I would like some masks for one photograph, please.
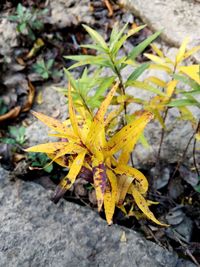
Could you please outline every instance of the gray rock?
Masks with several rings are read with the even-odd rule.
[[[73,25],[77,25],[81,23],[86,23],[88,24],[93,23],[92,13],[90,7],[90,1],[86,0],[75,0],[77,1],[71,0],[67,0],[69,1],[63,0],[51,0],[50,3],[51,12],[51,16],[49,18],[49,23],[54,24],[59,28],[69,27]]]
[[[18,34],[16,29],[16,25],[15,23],[11,23],[7,18],[0,18],[0,49],[0,54],[3,55],[6,62],[10,62],[11,60],[10,55],[11,57],[12,51],[12,49],[18,45],[18,41],[17,38]],[[5,12],[3,15],[6,16]],[[0,17],[1,17],[2,14],[0,14]]]
[[[0,197],[1,212],[0,221],[0,236],[1,240],[0,247],[0,266],[13,267],[31,267],[56,266],[61,267],[68,266],[72,267],[81,266],[105,266],[123,266],[148,267],[152,266],[159,267],[175,267],[179,262],[177,255],[166,250],[151,242],[146,240],[136,232],[119,226],[113,225],[110,227],[94,212],[86,208],[62,200],[58,205],[54,205],[49,199],[50,193],[37,184],[18,180],[15,182],[11,182],[8,172],[0,168],[0,182],[1,186]],[[191,263],[183,262],[182,266],[195,266]],[[126,236],[122,243],[122,234]]]
[[[180,46],[180,45],[185,37],[189,36],[191,41],[190,46],[200,45],[200,7],[199,3],[195,1],[190,0],[184,1],[186,0],[170,0],[166,1],[162,0],[151,0],[153,1],[145,0],[120,0],[121,3],[126,6],[128,10],[133,12],[134,14],[138,16],[146,23],[155,31],[163,29],[162,38],[172,46]],[[200,53],[194,57],[197,59],[200,59]]]

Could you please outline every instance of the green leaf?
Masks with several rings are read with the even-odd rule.
[[[100,34],[97,34],[99,33],[88,26],[83,24],[84,29],[88,32],[92,39],[106,51],[108,51],[108,47],[106,43]]]
[[[176,107],[191,106],[198,106],[200,109],[200,104],[197,100],[193,99],[183,99],[179,100],[174,100],[169,103],[168,106],[172,107]]]
[[[183,83],[188,85],[195,90],[199,90],[200,92],[200,85],[198,83],[191,79],[185,76],[179,75],[180,74],[175,74],[173,75],[174,79],[175,79],[182,82]]]
[[[26,29],[27,25],[27,23],[25,22],[18,24],[17,28],[18,32],[22,32],[21,33]]]
[[[146,39],[135,47],[134,47],[130,53],[129,52],[128,59],[132,59],[133,60],[140,54],[144,51],[146,47],[150,44],[160,35],[162,31],[159,31],[155,33]]]
[[[115,46],[115,45],[124,32],[128,25],[128,23],[126,23],[122,29],[120,29],[122,30],[118,32],[117,30],[113,28],[113,32],[112,30],[110,40],[110,45],[109,50],[112,51]]]
[[[51,165],[48,165],[44,167],[44,171],[48,172],[46,173],[51,173],[51,172],[53,169],[53,164],[49,164]]]
[[[49,70],[53,67],[54,61],[54,59],[49,59],[46,64],[47,69]]]
[[[127,82],[134,80],[135,80],[147,69],[150,65],[150,63],[144,63],[141,65],[133,71],[131,75],[128,77]]]
[[[153,87],[147,83],[138,81],[133,81],[135,80],[126,82],[126,87],[129,86],[131,86],[142,89],[149,91],[161,96],[166,96],[162,91],[161,93],[160,89]]]
[[[116,43],[113,47],[112,51],[111,51],[114,56],[119,50],[127,39],[131,36],[135,34],[135,33],[139,31],[145,27],[147,26],[145,25],[141,25],[143,26],[140,26],[135,29],[131,29],[127,34],[123,35],[119,41],[117,42]]]

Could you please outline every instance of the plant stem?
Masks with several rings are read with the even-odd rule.
[[[200,176],[200,172],[199,172],[197,164],[195,155],[196,151],[196,144],[197,140],[195,137],[193,147],[193,161],[196,172],[198,176]],[[200,131],[200,119],[199,119],[196,130],[194,135]]]
[[[111,55],[109,54],[110,59],[112,63],[116,74],[119,80],[120,84],[119,84],[121,91],[122,96],[125,96],[125,87],[123,81],[122,76],[120,72],[115,64],[115,63]],[[124,111],[123,126],[127,125],[126,117],[127,113],[127,107],[125,99],[124,100],[123,107]],[[131,163],[134,168],[133,158],[133,155],[131,151],[130,159],[131,157]]]
[[[164,138],[165,130],[166,129],[162,128],[161,135],[161,137],[158,151],[156,165],[159,166],[160,162],[160,156],[163,143]],[[169,108],[170,107],[167,107],[164,114],[163,119],[163,120],[164,125],[168,114]],[[173,71],[172,78],[173,76],[174,75],[176,71],[177,65],[175,64]],[[169,103],[170,102],[173,96],[174,93],[174,91],[169,99]],[[170,80],[172,81],[175,79],[173,78]]]

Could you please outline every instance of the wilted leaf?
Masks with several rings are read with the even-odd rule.
[[[138,190],[143,194],[147,192],[148,188],[148,182],[145,176],[138,170],[134,168],[127,165],[125,165],[121,164],[116,167],[118,168],[115,168],[114,172],[123,176],[131,177],[137,185]]]
[[[28,98],[22,109],[22,112],[26,112],[29,111],[32,106],[34,100],[35,94],[35,88],[31,82],[29,80],[28,84],[29,88]]]
[[[135,201],[137,205],[141,210],[147,217],[148,218],[157,224],[163,226],[167,226],[169,225],[160,222],[156,219],[153,213],[149,210],[147,201],[145,199],[137,189],[132,185],[131,190],[132,188],[132,194]]]
[[[61,134],[65,136],[65,138],[68,138],[73,140],[76,139],[76,136],[72,134],[68,127],[67,127],[62,123],[59,121],[55,119],[38,112],[32,111],[32,114],[45,124],[50,128]]]
[[[20,114],[21,108],[22,107],[18,106],[12,109],[8,112],[2,115],[0,115],[0,122],[5,122],[3,121],[15,118]]]
[[[120,173],[121,174],[118,176],[117,183],[117,188],[118,188],[116,200],[116,204],[118,205],[122,205],[123,203],[129,188],[134,179],[134,178],[128,175],[125,174],[127,173]],[[117,172],[115,173],[119,173],[120,172],[115,171]]]
[[[112,223],[112,220],[115,209],[115,199],[113,195],[112,194],[111,187],[109,183],[109,181],[107,181],[106,187],[104,195],[104,205],[106,220],[109,225],[113,224]]]
[[[99,162],[97,159],[93,159],[92,165],[93,167],[92,172],[93,170],[93,175],[94,183],[96,194],[98,209],[99,213],[100,212],[104,201],[104,194],[105,192],[107,179],[106,170],[105,164],[103,162]]]
[[[125,147],[127,148],[127,144],[131,144],[131,150],[137,141],[140,135],[143,131],[146,125],[153,117],[152,113],[148,112],[144,112],[144,114],[140,117],[132,122],[125,126],[111,138],[107,144],[108,145],[104,148],[106,156],[110,156],[114,154]],[[130,153],[129,149],[128,152],[124,151],[124,153]],[[124,156],[125,159],[128,156]]]

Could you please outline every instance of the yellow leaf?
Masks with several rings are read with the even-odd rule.
[[[162,58],[163,56],[164,58],[164,55],[162,51],[154,44],[151,44],[151,46],[154,51],[158,56]]]
[[[59,165],[63,167],[68,167],[69,165],[65,163],[64,157],[62,157],[55,159],[55,155],[53,154],[47,154],[48,157],[53,160],[54,158],[54,162],[55,162]]]
[[[169,82],[166,89],[166,93],[168,97],[168,98],[172,97],[175,90],[176,84],[177,86],[178,81],[174,80],[173,80]]]
[[[194,54],[200,50],[200,46],[197,46],[187,51],[184,56],[184,60]]]
[[[149,81],[153,83],[162,88],[165,88],[166,84],[167,83],[162,80],[156,77],[152,76],[151,76],[146,79],[145,80],[145,81]]]
[[[180,63],[184,58],[184,57],[186,50],[187,45],[189,41],[189,38],[187,38],[189,37],[185,38],[180,48],[179,49],[179,50],[176,56],[176,65]]]
[[[106,156],[110,156],[114,154],[123,148],[127,149],[123,151],[124,155],[123,154],[124,161],[125,159],[127,163],[127,158],[131,150],[132,150],[144,128],[146,125],[153,117],[152,113],[145,111],[143,115],[137,119],[125,126],[117,133],[110,139],[105,148],[105,154]],[[128,145],[129,143],[130,147],[128,148],[127,144]]]
[[[115,204],[116,202],[118,189],[117,184],[117,178],[113,171],[107,168],[106,171],[107,176],[110,182],[112,191],[112,199],[113,197]]]
[[[146,53],[144,53],[144,56],[151,60],[152,61],[160,65],[167,66],[168,68],[168,64],[166,63],[164,58],[158,57],[158,56]]]
[[[181,114],[180,119],[183,120],[191,121],[193,124],[196,124],[196,118],[194,117],[192,112],[186,107],[178,107],[180,114]]]
[[[120,113],[121,113],[123,109],[123,105],[120,105],[119,109],[115,110],[114,110],[110,112],[105,120],[104,125],[105,126],[109,125],[112,121],[113,120],[118,117]]]
[[[81,152],[80,152],[73,162],[71,166],[70,170],[66,177],[63,178],[59,185],[59,187],[63,188],[63,189],[67,190],[72,186],[75,181],[76,178],[80,171],[83,164],[86,152],[87,151],[83,151]]]
[[[116,204],[120,206],[121,205],[123,204],[125,198],[129,188],[134,179],[134,178],[125,174],[123,174],[119,176],[117,180],[117,188],[118,188],[116,200]],[[117,170],[116,172],[118,173]]]
[[[27,150],[24,151],[29,152],[38,152],[45,153],[49,154],[48,153],[52,154],[55,153],[59,153],[59,152],[64,150],[64,149],[69,147],[69,143],[67,142],[51,142],[53,143],[49,142],[51,143],[41,144],[25,149]],[[73,154],[72,152],[71,154]]]
[[[74,108],[73,103],[71,92],[72,88],[70,82],[68,85],[68,103],[69,111],[70,121],[75,134],[81,139],[81,136],[80,131],[78,126],[77,117],[76,117]]]
[[[57,132],[61,134],[68,135],[69,130],[64,124],[59,121],[55,119],[38,112],[32,111],[32,114],[45,124],[50,128]],[[71,132],[70,131],[69,137],[71,136]]]
[[[71,143],[67,143],[68,145],[63,146],[63,148],[58,151],[57,150],[54,154],[53,152],[54,158],[53,157],[52,162],[50,162],[50,164],[57,159],[67,154],[76,154],[80,153],[85,150],[84,148],[76,144]]]
[[[196,81],[199,85],[200,83],[200,65],[193,65],[189,66],[183,66],[179,68],[179,70],[188,76],[192,79]]]
[[[108,107],[118,87],[118,83],[116,84],[115,84],[107,95],[105,99],[102,103],[94,118],[92,123],[91,124],[90,130],[86,141],[86,145],[89,149],[95,156],[99,158],[99,160],[103,160],[103,154],[100,152],[102,148],[105,144],[106,142],[105,137],[104,118],[105,115]]]
[[[153,213],[149,210],[147,201],[145,199],[137,189],[132,185],[132,194],[135,201],[137,205],[140,209],[147,217],[148,218],[154,222],[155,223],[162,226],[167,226],[169,225],[160,222],[156,219]]]
[[[136,184],[139,191],[143,194],[147,192],[148,188],[148,182],[145,176],[138,170],[134,168],[127,165],[123,165],[121,164],[117,166],[118,167],[114,169],[115,173],[125,176],[131,177],[133,182],[133,179]]]
[[[169,74],[171,74],[173,72],[171,68],[165,65],[157,64],[151,64],[149,68],[151,69],[155,69],[164,71],[168,73]]]
[[[115,209],[115,197],[114,197],[112,192],[111,191],[111,187],[108,181],[107,183],[104,195],[104,205],[106,220],[109,225],[113,224],[112,223],[112,220]]]

